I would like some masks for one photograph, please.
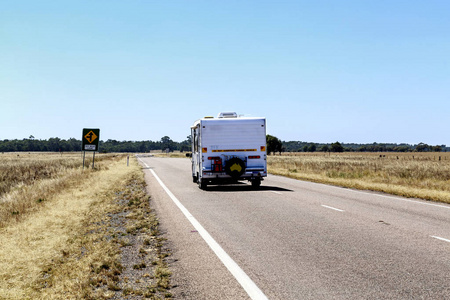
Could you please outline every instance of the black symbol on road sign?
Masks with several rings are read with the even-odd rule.
[[[97,139],[97,135],[91,130],[90,132],[89,130],[89,134],[88,132],[84,137],[89,143],[93,143],[94,140]]]

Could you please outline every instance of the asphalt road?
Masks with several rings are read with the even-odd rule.
[[[176,286],[171,290],[177,299],[251,299],[248,293],[226,267],[205,241],[199,231],[173,201],[173,196],[187,209],[189,218],[195,218],[268,299],[450,299],[450,205],[340,188],[269,175],[258,190],[253,190],[248,183],[230,186],[210,186],[205,192],[192,182],[189,159],[141,157],[153,205],[159,217],[162,229],[173,252],[170,267],[174,273],[172,283]],[[156,179],[152,170],[173,194],[172,199]]]

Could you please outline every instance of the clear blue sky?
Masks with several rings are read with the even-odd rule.
[[[0,139],[23,139],[32,135],[39,140],[53,137],[81,139],[82,128],[101,128],[101,140],[159,140],[166,135],[177,141],[183,141],[190,132],[189,128],[196,119],[224,111],[235,111],[239,114],[267,117],[268,133],[286,141],[295,140],[314,142],[370,143],[375,142],[450,144],[450,1],[379,1],[260,1],[194,1],[110,0],[38,1],[2,0],[0,7]]]

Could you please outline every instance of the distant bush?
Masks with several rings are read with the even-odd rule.
[[[337,142],[336,142],[332,144],[331,145],[330,151],[333,152],[344,152],[344,148],[341,143]]]

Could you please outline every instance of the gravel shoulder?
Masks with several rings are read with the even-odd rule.
[[[98,284],[97,290],[107,290],[106,297],[113,299],[171,299],[170,282],[171,272],[168,268],[166,260],[171,254],[171,250],[165,246],[165,240],[161,235],[158,228],[160,223],[150,207],[150,198],[146,193],[144,181],[135,178],[129,182],[124,191],[116,192],[115,202],[116,209],[108,214],[109,220],[107,226],[106,237],[111,240],[118,250],[116,260],[120,270],[106,281],[106,284]]]

